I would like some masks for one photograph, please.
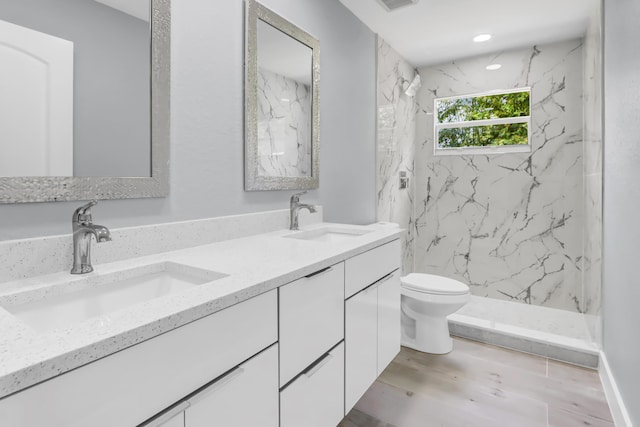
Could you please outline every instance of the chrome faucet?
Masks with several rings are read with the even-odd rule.
[[[316,205],[302,204],[299,201],[300,196],[308,192],[303,190],[303,192],[294,194],[290,200],[290,230],[299,230],[299,222],[298,217],[300,209],[308,209],[312,213],[316,213]]]
[[[91,208],[97,204],[97,200],[93,200],[87,204],[76,209],[73,215],[72,223],[73,233],[73,266],[71,270],[71,274],[83,274],[92,272],[93,268],[91,264],[90,254],[91,244],[91,235],[95,236],[97,242],[99,243],[111,240],[110,232],[106,227],[92,223]]]

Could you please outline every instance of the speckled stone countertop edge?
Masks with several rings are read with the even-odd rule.
[[[284,285],[312,273],[399,238],[403,231],[398,228],[321,223],[307,228],[312,229],[328,226],[364,229],[371,232],[344,242],[326,243],[281,237],[295,232],[284,230],[116,262],[96,266],[96,275],[159,262],[173,262],[203,269],[221,271],[229,276],[186,292],[149,301],[121,310],[112,316],[103,316],[47,333],[38,333],[0,307],[0,399],[157,336]],[[59,280],[66,273],[57,273],[40,278],[25,280],[25,286]]]

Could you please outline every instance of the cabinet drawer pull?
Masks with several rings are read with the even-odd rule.
[[[363,291],[363,293],[367,294],[374,291],[375,290],[381,285],[385,282],[392,278],[394,276],[394,272],[392,272],[375,282]]]
[[[182,401],[182,402],[158,416],[158,417],[146,423],[140,425],[139,427],[160,427],[190,407],[190,403],[187,401]]]
[[[244,368],[239,367],[234,370],[205,388],[205,389],[198,393],[187,401],[192,405],[201,400],[207,396],[223,388],[230,383],[239,377],[244,373]]]
[[[305,276],[304,277],[308,279],[320,276],[329,272],[334,268],[330,266]]]
[[[314,375],[325,365],[335,356],[331,355],[333,354],[327,353],[324,358],[310,368],[308,371],[304,372],[304,373],[307,378],[311,378]]]
[[[388,274],[379,280],[378,281],[376,284],[376,287],[387,281],[393,277],[395,272],[395,271]]]

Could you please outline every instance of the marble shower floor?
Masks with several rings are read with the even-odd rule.
[[[454,351],[446,355],[431,355],[404,348],[338,427],[486,427],[507,426],[530,427],[572,427],[576,426],[610,427],[614,426],[597,371],[460,338],[454,338]]]
[[[562,310],[488,298],[472,296],[470,302],[457,312],[448,317],[452,334],[560,360],[591,367],[596,367],[598,362],[599,347],[592,341],[584,315]]]

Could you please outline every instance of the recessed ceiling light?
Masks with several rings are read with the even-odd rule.
[[[492,36],[491,34],[479,34],[473,38],[473,41],[477,43],[482,42],[484,42],[489,40],[493,37]]]
[[[488,70],[492,71],[500,69],[503,66],[500,64],[495,63],[497,64],[491,64],[487,66],[486,65],[486,70]]]

